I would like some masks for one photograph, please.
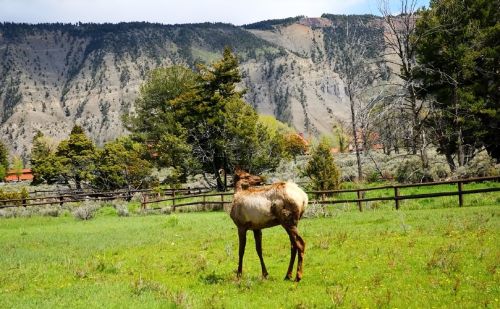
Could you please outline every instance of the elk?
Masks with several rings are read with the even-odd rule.
[[[233,180],[235,187],[235,193],[231,207],[230,216],[237,227],[239,239],[239,260],[237,273],[238,279],[242,274],[242,266],[246,243],[246,235],[248,230],[252,230],[254,235],[257,254],[260,260],[263,278],[267,278],[268,274],[262,255],[262,229],[280,225],[285,229],[289,236],[291,247],[291,253],[289,266],[284,280],[291,280],[296,256],[298,255],[297,271],[295,281],[301,281],[303,273],[303,262],[305,247],[305,242],[299,234],[297,225],[303,214],[308,201],[307,194],[293,182],[280,182],[261,187],[251,187],[263,183],[263,179],[259,176],[252,175],[237,168]]]

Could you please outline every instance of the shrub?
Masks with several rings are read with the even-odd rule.
[[[16,210],[16,216],[19,217],[32,217],[35,213],[35,212],[27,208],[23,207],[18,207]]]
[[[13,216],[12,212],[7,209],[0,209],[0,218],[11,218]]]
[[[92,219],[95,215],[95,214],[99,207],[96,205],[88,201],[84,201],[82,205],[73,210],[72,214],[76,219],[81,220],[88,220]]]
[[[310,203],[306,208],[304,213],[303,216],[305,218],[314,218],[325,217],[329,217],[333,214],[327,210],[325,205],[323,205],[316,203]]]
[[[44,208],[39,211],[40,215],[44,216],[57,217],[60,215],[59,209],[55,207],[46,207],[48,208]]]
[[[170,215],[172,212],[172,208],[170,207],[163,207],[165,208],[161,208],[161,210],[160,210],[162,214]]]
[[[475,157],[464,166],[458,167],[451,177],[456,178],[468,178],[477,177],[494,176],[500,174],[499,166],[495,165],[495,161],[490,157],[486,151],[481,151],[483,152],[478,153]]]
[[[114,200],[112,203],[114,207],[116,210],[117,215],[121,217],[128,217],[129,215],[128,203],[122,200]]]
[[[374,170],[371,170],[367,171],[366,176],[366,178],[365,178],[367,182],[377,182],[381,180],[381,176],[379,172],[378,171],[373,169]]]
[[[396,180],[401,183],[415,183],[428,182],[433,180],[433,179],[428,170],[424,170],[422,166],[417,158],[411,158],[406,160],[401,164],[397,167],[396,174]]]
[[[4,202],[1,204],[8,205],[14,205],[21,206],[23,202],[19,200],[21,200],[29,197],[29,193],[27,189],[24,187],[19,191],[5,191],[1,189],[0,190],[0,200],[17,200],[19,201],[11,202]]]
[[[143,197],[142,198],[142,194],[141,192],[137,192],[135,193],[134,193],[131,199],[131,202],[141,202]]]

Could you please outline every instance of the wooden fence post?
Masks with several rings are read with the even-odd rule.
[[[205,208],[206,202],[206,198],[205,194],[203,194],[202,199],[202,204],[204,210]]]
[[[399,194],[399,187],[394,186],[396,187],[394,187],[394,192],[395,206],[396,210],[399,210],[400,205]]]
[[[458,181],[458,189],[459,203],[459,207],[462,207],[463,205],[463,193],[462,195],[463,187],[463,183],[462,181]]]
[[[221,194],[221,204],[223,208],[224,206],[224,196],[222,192]]]
[[[147,195],[148,194],[142,194],[141,201],[141,210],[145,210],[146,209]]]
[[[63,202],[64,198],[61,194],[59,197],[59,202],[60,200],[59,204],[62,208],[63,205]]]
[[[176,208],[175,203],[175,199],[176,195],[175,193],[175,189],[173,189],[172,192],[172,208],[174,212]]]
[[[357,201],[359,211],[362,212],[362,202],[360,200],[362,197],[361,190],[357,189],[356,193],[357,192],[358,203]]]

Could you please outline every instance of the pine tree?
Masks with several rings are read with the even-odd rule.
[[[221,174],[228,175],[236,165],[254,172],[259,172],[275,168],[282,156],[283,142],[261,123],[255,110],[242,99],[244,91],[237,90],[237,85],[241,80],[237,58],[227,47],[221,59],[209,65],[198,65],[196,73],[180,66],[157,70],[141,89],[141,95],[137,102],[138,107],[136,116],[126,119],[127,126],[134,134],[134,138],[147,142],[148,146],[152,146],[150,158],[166,166],[170,166],[183,171],[184,179],[188,174],[207,173],[215,175],[218,190],[224,190],[227,184],[226,179],[221,179]]]
[[[60,158],[63,168],[61,171],[62,176],[66,179],[67,183],[70,180],[74,181],[77,189],[81,189],[82,182],[91,180],[92,172],[94,168],[95,164],[96,149],[94,144],[79,125],[75,125],[72,130],[68,139],[61,141],[57,148],[56,156]]]
[[[153,70],[146,82],[141,88],[139,97],[136,101],[136,111],[134,116],[124,118],[125,126],[133,133],[133,139],[142,142],[147,148],[147,158],[159,167],[174,167],[180,171],[181,180],[185,180],[190,171],[196,169],[191,153],[191,147],[187,142],[187,130],[182,126],[179,106],[174,103],[175,99],[186,96],[195,87],[197,75],[190,69],[180,66],[174,66],[166,68],[160,68]]]
[[[58,181],[63,169],[62,163],[60,158],[56,156],[54,151],[52,150],[48,140],[42,132],[38,131],[33,138],[30,163],[33,175],[32,185],[37,185],[45,182],[48,184],[52,184]]]
[[[498,41],[500,37],[498,1],[480,0],[463,1],[455,0],[431,1],[430,9],[423,12],[417,22],[417,33],[421,38],[417,46],[418,59],[421,67],[418,77],[422,84],[424,97],[432,99],[432,112],[429,124],[439,151],[446,156],[451,169],[455,170],[455,155],[460,166],[466,164],[475,154],[477,150],[485,147],[494,158],[500,159],[500,106],[499,102],[500,74],[500,53],[498,47]]]
[[[103,149],[99,150],[97,157],[96,167],[93,172],[92,185],[101,190],[112,190],[125,188],[129,190],[148,186],[152,179],[151,177],[152,167],[151,163],[141,157],[145,154],[144,145],[134,141],[127,137],[123,137],[104,145]]]
[[[306,165],[304,172],[304,175],[310,178],[314,189],[319,190],[336,190],[340,188],[340,172],[334,161],[334,158],[330,150],[330,145],[324,138],[314,149],[309,160]]]
[[[8,151],[6,147],[3,143],[4,142],[0,141],[0,183],[5,178],[9,166],[8,155]]]

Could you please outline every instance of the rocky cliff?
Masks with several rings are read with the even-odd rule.
[[[241,86],[247,88],[246,100],[261,113],[271,114],[302,132],[314,135],[331,131],[332,124],[339,119],[347,119],[348,108],[342,83],[335,69],[335,44],[343,44],[346,16],[324,15],[320,18],[306,18],[302,17],[265,21],[241,27],[216,23],[173,25],[142,23],[96,24],[0,24],[0,136],[13,152],[27,157],[33,136],[37,129],[57,140],[65,138],[75,123],[81,124],[98,145],[126,133],[121,122],[121,115],[132,111],[139,90],[149,71],[155,67],[176,64],[194,66],[196,62],[209,62],[220,57],[224,46],[231,46],[240,58],[240,67],[244,78]],[[375,51],[383,49],[383,30],[379,18],[372,16],[350,16],[351,27],[357,27],[360,32],[370,39]]]

